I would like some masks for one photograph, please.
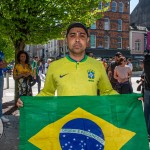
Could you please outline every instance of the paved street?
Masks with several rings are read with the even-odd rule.
[[[4,82],[3,99],[3,111],[5,115],[6,118],[10,119],[10,122],[8,123],[4,123],[4,131],[2,136],[0,136],[0,150],[18,150],[19,138],[19,111],[14,105],[14,81],[12,77],[13,76],[9,77],[9,89],[7,89],[7,81],[5,77]],[[37,84],[35,84],[32,89],[33,89],[33,95],[35,96],[37,93]],[[42,81],[42,89],[44,84]]]
[[[5,79],[4,91],[3,104],[3,112],[4,112],[6,117],[10,119],[10,123],[5,123],[4,126],[4,131],[2,137],[0,135],[0,150],[18,150],[19,136],[19,112],[14,105],[14,81],[12,77],[9,77],[9,89],[7,89],[7,85],[6,78]],[[137,85],[136,80],[140,78],[139,75],[139,73],[135,74],[134,74],[132,78],[132,83],[134,91],[134,92],[138,92],[136,91]],[[33,95],[36,95],[37,93],[37,83],[34,87],[33,85]],[[44,84],[42,81],[42,88]]]

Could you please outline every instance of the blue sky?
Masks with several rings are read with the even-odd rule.
[[[139,0],[131,0],[130,3],[130,14],[136,6],[138,4]]]

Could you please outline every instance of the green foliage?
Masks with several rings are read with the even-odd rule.
[[[15,60],[15,49],[14,49],[12,41],[8,38],[4,37],[0,37],[0,51],[2,51],[3,52],[5,56],[5,60],[9,63]]]
[[[17,45],[22,41],[27,44],[39,44],[47,41],[51,39],[61,38],[66,28],[71,22],[78,21],[82,22],[89,26],[98,18],[102,16],[104,10],[99,10],[98,7],[99,1],[108,2],[111,0],[77,0],[79,1],[73,0],[7,0],[9,1],[4,0],[0,0],[0,32],[4,35],[9,35],[9,36],[12,40],[16,49],[17,49]]]

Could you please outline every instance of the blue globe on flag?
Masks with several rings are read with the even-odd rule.
[[[105,144],[104,135],[100,127],[94,122],[88,119],[82,118],[76,118],[78,119],[74,119],[66,123],[62,128],[60,132],[60,136],[59,137],[60,143],[62,150],[99,150],[103,150]]]

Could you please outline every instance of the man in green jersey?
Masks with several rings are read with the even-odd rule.
[[[90,57],[85,54],[85,50],[87,46],[89,39],[88,31],[85,25],[82,24],[77,22],[70,25],[67,30],[66,37],[67,42],[69,50],[69,55],[67,55],[63,58],[53,62],[48,69],[47,73],[44,87],[37,96],[53,96],[55,95],[55,91],[57,90],[57,94],[58,96],[62,96],[93,95],[97,95],[97,89],[101,90],[100,91],[100,95],[106,95],[117,94],[117,93],[112,87],[109,81],[104,67],[102,63],[103,62],[98,61],[93,58]],[[19,107],[23,105],[21,100],[18,100],[17,104]]]

